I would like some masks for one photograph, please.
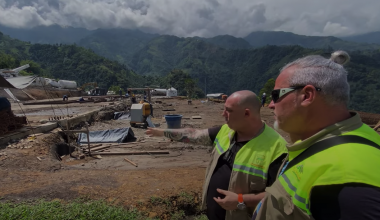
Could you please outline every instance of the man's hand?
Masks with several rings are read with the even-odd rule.
[[[237,209],[238,201],[238,194],[228,191],[220,189],[217,189],[217,191],[221,194],[225,195],[225,198],[223,199],[219,198],[221,197],[215,198],[214,196],[214,199],[223,209],[228,210],[233,210]]]
[[[159,137],[164,136],[164,130],[162,129],[148,127],[148,128],[145,133],[146,134],[152,137]]]

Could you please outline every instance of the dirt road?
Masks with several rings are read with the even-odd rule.
[[[182,192],[198,195],[195,202],[198,204],[205,173],[205,169],[209,161],[212,147],[172,142],[165,138],[150,138],[144,134],[145,130],[138,128],[132,128],[137,140],[128,150],[168,150],[171,154],[158,156],[146,155],[122,156],[107,156],[103,155],[101,159],[87,157],[81,160],[65,156],[61,162],[50,155],[50,148],[55,143],[51,139],[55,134],[48,134],[42,135],[32,142],[24,141],[23,149],[12,148],[15,144],[0,151],[0,177],[0,197],[6,200],[20,200],[44,198],[50,200],[55,199],[68,200],[83,197],[94,199],[105,199],[126,206],[136,205],[140,202],[147,202],[153,197],[168,197],[177,195]],[[187,100],[168,99],[162,104],[155,105],[153,122],[160,125],[160,127],[166,127],[165,121],[162,117],[169,112],[161,111],[166,108],[175,108],[170,114],[183,114],[182,126],[186,127],[199,128],[207,128],[224,124],[224,119],[221,115],[223,108],[223,103],[203,103],[199,100],[193,101],[193,105],[187,105]],[[95,122],[90,126],[90,130],[102,130],[125,127],[129,127],[129,121],[123,120],[111,120],[109,121]],[[265,107],[262,111],[263,120],[269,125],[273,125],[273,115],[271,110]],[[36,107],[27,111],[39,119],[49,116],[44,114]],[[73,106],[81,111],[87,110],[98,106]],[[124,151],[123,146],[111,147],[111,151]],[[138,164],[138,168],[125,161],[124,157]],[[201,116],[201,119],[191,119],[192,116]],[[50,107],[43,106],[42,110]]]

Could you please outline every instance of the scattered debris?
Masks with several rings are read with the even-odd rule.
[[[202,117],[200,116],[193,116],[190,118],[195,119],[202,119]]]
[[[44,119],[43,119],[39,121],[39,123],[44,124],[48,123],[48,120]]]
[[[93,148],[90,148],[91,152],[100,150],[104,149],[109,148],[112,146],[110,145],[106,146],[101,146]],[[85,152],[89,151],[87,150],[89,149],[84,149]]]
[[[137,151],[135,152],[93,152],[92,155],[138,155],[155,154],[169,154],[169,151]]]
[[[41,161],[43,160],[39,157],[36,158],[40,161]]]
[[[139,166],[135,163],[126,158],[124,158],[126,161],[130,163],[136,167],[137,167]]]
[[[162,109],[162,111],[177,111],[174,109]]]

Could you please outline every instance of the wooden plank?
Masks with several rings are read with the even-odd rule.
[[[202,117],[200,116],[193,116],[190,118],[195,119],[202,119]]]
[[[93,144],[95,145],[90,145],[90,149],[91,149],[102,146],[102,144]],[[85,144],[84,146],[86,146]],[[87,144],[87,146],[88,146],[88,145]]]
[[[92,148],[90,148],[91,151],[95,151],[104,149],[112,147],[109,145],[107,146],[103,146]],[[88,151],[87,149],[86,152]]]
[[[28,136],[30,137],[34,137],[32,136],[38,137],[36,136],[44,135],[44,133],[35,133],[37,134],[32,134]]]
[[[94,145],[90,145],[90,149],[97,147],[102,146],[102,144],[92,144]],[[88,144],[82,144],[79,146],[84,147],[88,147]]]
[[[90,154],[95,155],[141,155],[158,154],[169,154],[169,151],[137,151],[133,152],[93,152]]]
[[[103,144],[110,144],[111,146],[124,145],[129,145],[138,144],[142,142],[136,142],[122,143],[108,142],[103,142]]]
[[[126,161],[130,163],[136,167],[137,167],[139,166],[135,163],[126,158],[124,158]]]
[[[28,93],[23,90],[20,90],[24,93],[30,98],[34,100],[38,100],[32,96]]]
[[[177,111],[174,109],[162,109],[162,111]]]

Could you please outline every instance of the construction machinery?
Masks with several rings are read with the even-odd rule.
[[[152,121],[151,123],[150,117],[152,114],[153,109],[151,104],[147,102],[142,101],[138,104],[132,104],[130,111],[130,118],[131,116],[130,123],[131,127],[137,127],[137,125],[142,125],[144,128],[151,127]]]
[[[141,100],[140,103],[134,103],[131,105],[130,114],[131,119],[130,122],[131,127],[136,127],[137,125],[141,125],[145,128],[150,127],[154,127],[154,126],[150,119],[150,116],[153,116],[153,108],[151,103],[151,99],[150,90],[152,89],[146,88],[129,88],[128,91],[130,94],[134,94],[130,92],[133,90],[143,90],[147,93],[148,99],[149,100]],[[132,97],[130,98],[134,98],[136,97]]]
[[[96,87],[96,88],[91,90],[90,93],[91,96],[103,96],[107,95],[107,91],[108,91],[107,89],[103,89],[103,88]]]

